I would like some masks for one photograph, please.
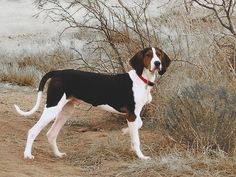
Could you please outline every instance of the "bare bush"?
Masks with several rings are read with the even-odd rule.
[[[221,150],[228,153],[232,153],[236,146],[235,140],[236,138],[236,119],[235,121],[236,113],[236,96],[234,92],[226,87],[216,87],[213,85],[202,84],[202,83],[185,88],[179,95],[174,96],[170,99],[169,106],[166,110],[166,119],[164,123],[165,130],[168,132],[169,136],[173,138],[177,142],[195,151],[204,152],[209,152]]]
[[[194,151],[201,152],[205,152],[221,150],[226,152],[231,153],[235,150],[235,141],[236,135],[235,130],[235,109],[236,103],[234,91],[235,85],[232,79],[235,75],[235,39],[232,34],[226,33],[215,17],[207,11],[195,6],[191,6],[191,10],[185,11],[184,6],[180,5],[169,10],[155,20],[156,26],[161,23],[166,29],[171,29],[173,33],[168,33],[168,30],[157,28],[162,39],[161,44],[172,48],[176,58],[185,62],[172,62],[170,69],[170,73],[164,76],[165,80],[161,78],[160,83],[154,93],[154,101],[151,105],[151,116],[155,115],[150,128],[160,127],[175,142]],[[231,20],[234,21],[234,16],[230,16]]]
[[[92,67],[89,63],[92,59],[98,61],[99,65],[97,68],[93,65],[96,71],[113,73],[122,72],[126,72],[128,68],[127,64],[130,57],[138,50],[151,45],[157,45],[158,41],[155,32],[155,30],[152,26],[151,20],[147,14],[147,10],[150,3],[150,0],[141,1],[140,3],[135,2],[136,6],[129,8],[122,0],[118,0],[115,4],[100,0],[92,1],[85,0],[81,1],[74,0],[68,1],[37,0],[39,1],[35,1],[42,12],[47,14],[47,17],[57,22],[66,22],[67,26],[63,32],[70,30],[77,32],[88,30],[87,31],[90,35],[88,39],[88,48],[90,60],[82,60],[82,68],[84,63],[86,67]],[[72,49],[81,56],[81,52],[74,48]]]
[[[214,18],[212,20],[218,21],[223,28],[227,30],[227,31],[231,33],[229,34],[222,32],[221,31],[221,36],[215,36],[214,39],[217,46],[216,48],[216,52],[220,54],[224,53],[226,56],[223,57],[226,58],[226,59],[229,70],[232,74],[233,78],[235,78],[236,76],[235,56],[236,50],[236,37],[235,20],[235,15],[236,15],[235,11],[236,1],[234,0],[224,0],[220,1],[212,0],[214,1],[200,0],[192,0],[192,2],[194,2],[200,6],[201,7],[211,12],[213,12],[213,15],[209,15]]]
[[[234,24],[232,19],[235,14],[234,9],[235,11],[236,1],[234,0],[223,0],[219,1],[215,0],[211,1],[205,0],[191,0],[196,3],[200,6],[213,12],[215,16],[222,26],[226,29],[235,37],[236,37],[236,33]]]

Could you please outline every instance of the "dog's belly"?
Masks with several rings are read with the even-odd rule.
[[[77,105],[81,103],[82,100],[84,102],[90,104],[94,106],[107,111],[110,112],[118,114],[120,114],[124,115],[128,113],[128,109],[126,107],[122,107],[117,109],[107,104],[95,104],[92,102],[86,101],[88,100],[79,99],[75,97],[71,97],[73,98],[70,98],[70,101],[75,105]],[[118,105],[117,107],[119,107]]]
[[[107,111],[110,112],[114,113],[121,114],[125,115],[127,113],[123,113],[118,111],[112,107],[106,104],[102,105],[98,105],[97,107]]]

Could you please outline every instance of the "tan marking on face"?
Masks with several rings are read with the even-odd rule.
[[[162,62],[164,58],[164,52],[158,48],[154,48],[156,49],[156,54],[158,58],[159,58]]]
[[[151,61],[153,57],[153,53],[151,49],[150,50],[146,52],[144,57],[143,62],[145,68],[150,70],[151,68]]]

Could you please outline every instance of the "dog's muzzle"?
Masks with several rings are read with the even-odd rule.
[[[161,63],[158,61],[156,61],[154,62],[155,68],[154,70],[158,70],[159,72]]]

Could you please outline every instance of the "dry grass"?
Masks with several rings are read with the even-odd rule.
[[[142,133],[150,138],[142,143],[146,145],[148,140],[150,145],[144,146],[145,153],[150,154],[155,149],[160,152],[155,154],[152,153],[152,159],[148,161],[143,161],[139,160],[135,157],[134,153],[130,151],[127,141],[127,137],[118,136],[117,132],[113,132],[113,134],[93,142],[90,147],[86,152],[75,153],[66,158],[69,163],[75,166],[80,166],[89,176],[93,175],[98,176],[102,174],[104,176],[130,176],[134,177],[149,176],[167,176],[165,177],[174,176],[214,176],[218,177],[223,176],[234,176],[236,173],[235,167],[236,165],[236,161],[234,157],[230,157],[220,152],[214,154],[214,156],[206,154],[196,154],[182,148],[168,148],[163,138],[156,142],[158,134],[144,132]],[[162,141],[162,145],[158,144]]]
[[[50,52],[51,53],[33,55],[31,54],[24,54],[24,56],[20,56],[3,60],[0,64],[0,81],[3,82],[9,82],[19,84],[17,85],[32,86],[37,87],[38,83],[42,76],[42,75],[51,70],[59,69],[67,67],[71,64],[70,62],[72,58],[70,54],[61,48],[55,50]]]
[[[36,80],[38,80],[38,74],[34,68],[35,67],[26,66],[28,67],[22,68],[22,69],[18,67],[18,65],[13,63],[11,64],[5,64],[5,63],[0,65],[1,69],[0,70],[1,71],[0,76],[0,81],[3,82],[7,82],[16,83],[20,85],[24,85],[31,86],[36,84]],[[35,74],[32,74],[33,73]]]
[[[132,162],[130,166],[125,170],[121,172],[118,176],[142,176],[146,175],[151,176],[204,176],[233,176],[236,172],[234,168],[236,164],[234,159],[226,157],[220,156],[213,158],[206,156],[207,155],[201,156],[196,156],[190,153],[186,152],[185,153],[179,152],[172,152],[174,153],[164,154],[150,161],[146,162],[139,162],[141,161]]]
[[[223,150],[224,152],[231,153],[235,150],[236,144],[235,145],[236,133],[236,119],[235,121],[236,113],[236,97],[235,93],[230,91],[227,87],[219,87],[215,88],[215,86],[208,85],[205,83],[198,83],[194,85],[186,88],[178,95],[173,95],[169,102],[169,106],[166,110],[166,118],[164,122],[164,128],[168,133],[175,141],[188,147],[188,148],[203,152],[212,151]]]

